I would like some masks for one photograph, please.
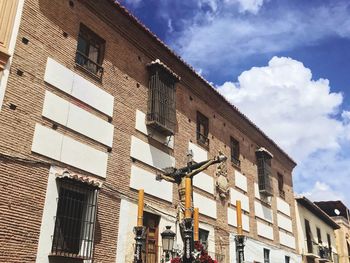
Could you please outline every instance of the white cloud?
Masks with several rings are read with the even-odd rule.
[[[248,116],[261,128],[274,139],[298,161],[321,149],[335,149],[339,148],[338,138],[342,135],[344,128],[341,122],[335,119],[333,115],[337,113],[339,107],[342,102],[342,95],[338,93],[331,93],[328,80],[322,79],[314,81],[310,70],[304,67],[302,63],[292,59],[283,57],[282,58],[274,57],[269,62],[267,67],[254,68],[241,74],[238,79],[238,83],[227,82],[217,88],[229,101],[235,105],[244,113]]]
[[[297,191],[308,192],[311,198],[317,198],[323,195],[317,195],[317,189],[326,194],[323,198],[345,198],[350,204],[350,196],[345,196],[350,186],[350,157],[347,150],[349,142],[346,134],[350,129],[350,124],[341,119],[339,109],[342,103],[342,94],[331,92],[328,80],[324,79],[313,80],[311,70],[305,67],[301,62],[285,57],[273,57],[265,67],[255,67],[242,73],[238,78],[238,82],[227,82],[217,88],[230,102],[236,106],[270,137],[298,162],[294,175],[294,179]],[[345,110],[342,114],[344,118],[350,114]],[[313,185],[313,190],[308,190]]]
[[[239,11],[243,13],[248,12],[255,14],[257,14],[264,2],[264,0],[225,0],[224,2],[229,4],[231,3],[235,3],[239,4]]]
[[[329,201],[344,200],[344,196],[333,189],[331,189],[331,188],[328,184],[317,181],[316,182],[311,190],[301,194],[303,195],[310,199],[314,201]]]
[[[216,14],[200,13],[196,14],[196,19],[190,19],[184,25],[183,31],[176,35],[171,41],[181,56],[195,67],[199,67],[203,68],[205,74],[214,69],[227,70],[221,65],[229,65],[233,68],[243,62],[247,58],[259,54],[272,54],[283,51],[291,50],[298,47],[308,45],[312,45],[325,38],[332,36],[350,37],[350,3],[343,2],[335,3],[329,6],[319,6],[315,8],[296,9],[270,10],[263,14],[254,16],[244,15],[238,15],[235,11],[232,3],[238,3],[238,1],[247,8],[253,8],[250,10],[257,10],[263,4],[262,0],[258,1],[250,0],[226,0],[226,4],[222,2],[218,5]]]

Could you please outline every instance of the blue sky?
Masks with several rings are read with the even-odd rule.
[[[172,49],[191,65],[235,105],[261,128],[298,162],[298,166],[294,171],[294,185],[296,192],[308,195],[313,200],[341,199],[350,206],[350,103],[350,2],[346,0],[191,0],[184,1],[163,0],[119,0],[125,6]]]

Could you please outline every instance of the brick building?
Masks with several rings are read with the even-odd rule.
[[[220,94],[123,8],[111,0],[19,0],[17,16],[18,28],[11,33],[16,42],[11,59],[6,62],[9,76],[1,80],[0,93],[4,94],[0,114],[0,178],[1,194],[0,262],[92,262],[131,262],[133,255],[133,228],[136,224],[136,207],[137,189],[144,188],[146,194],[144,223],[147,228],[147,237],[143,255],[149,263],[159,262],[162,257],[160,234],[168,224],[177,232],[177,250],[182,248],[176,221],[177,185],[163,181],[156,181],[156,174],[166,167],[181,167],[187,164],[187,153],[191,150],[195,163],[213,157],[221,150],[228,158],[226,165],[228,182],[217,187],[218,177],[214,166],[194,177],[194,204],[200,211],[200,239],[207,247],[210,254],[221,262],[235,262],[234,238],[236,231],[235,200],[242,200],[244,232],[247,236],[246,257],[247,262],[301,262],[296,252],[296,227],[292,177],[295,162],[258,128],[233,106],[228,103]]]

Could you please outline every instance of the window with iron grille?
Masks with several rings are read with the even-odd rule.
[[[284,178],[282,174],[279,173],[277,174],[278,178],[278,184],[279,194],[282,199],[285,199],[284,183]]]
[[[306,241],[307,245],[307,249],[308,253],[313,253],[313,247],[312,234],[309,221],[306,218],[304,221],[305,225]]]
[[[208,250],[208,243],[209,231],[202,229],[199,228],[199,240],[205,250]]]
[[[270,250],[269,249],[265,249],[264,247],[264,263],[270,263]]]
[[[148,66],[150,75],[149,82],[148,103],[147,124],[167,136],[174,134],[176,125],[176,105],[175,100],[176,88],[175,86],[178,79],[176,78],[166,70],[163,67],[163,66],[157,63],[152,63]]]
[[[64,179],[57,179],[59,193],[53,239],[51,255],[84,259],[92,259],[95,224],[97,207],[97,196],[98,190],[95,188],[66,178]]]
[[[101,78],[103,73],[102,61],[103,61],[105,45],[105,40],[104,40],[92,31],[87,27],[81,23],[78,39],[77,49],[76,56],[76,63],[80,66],[87,70],[99,78]]]
[[[318,244],[322,244],[321,231],[319,227],[316,227],[317,236]]]
[[[259,192],[267,196],[272,196],[273,194],[271,180],[271,159],[272,157],[267,151],[263,150],[257,150],[256,153],[257,160],[258,176]]]
[[[331,238],[330,234],[327,233],[328,250],[329,254],[328,252],[329,255],[328,255],[331,260],[332,258],[332,247]]]
[[[208,118],[199,112],[197,112],[197,142],[203,146],[208,147],[209,145],[209,141],[208,137],[209,131],[209,122]]]
[[[231,162],[235,165],[239,167],[240,167],[240,163],[239,156],[240,152],[239,143],[237,140],[232,137],[230,137],[231,156]]]

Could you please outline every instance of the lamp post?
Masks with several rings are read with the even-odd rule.
[[[166,230],[165,230],[161,233],[162,241],[163,252],[165,252],[165,260],[168,261],[169,261],[170,257],[169,253],[173,251],[174,241],[176,233],[171,230],[171,226],[166,226]]]

